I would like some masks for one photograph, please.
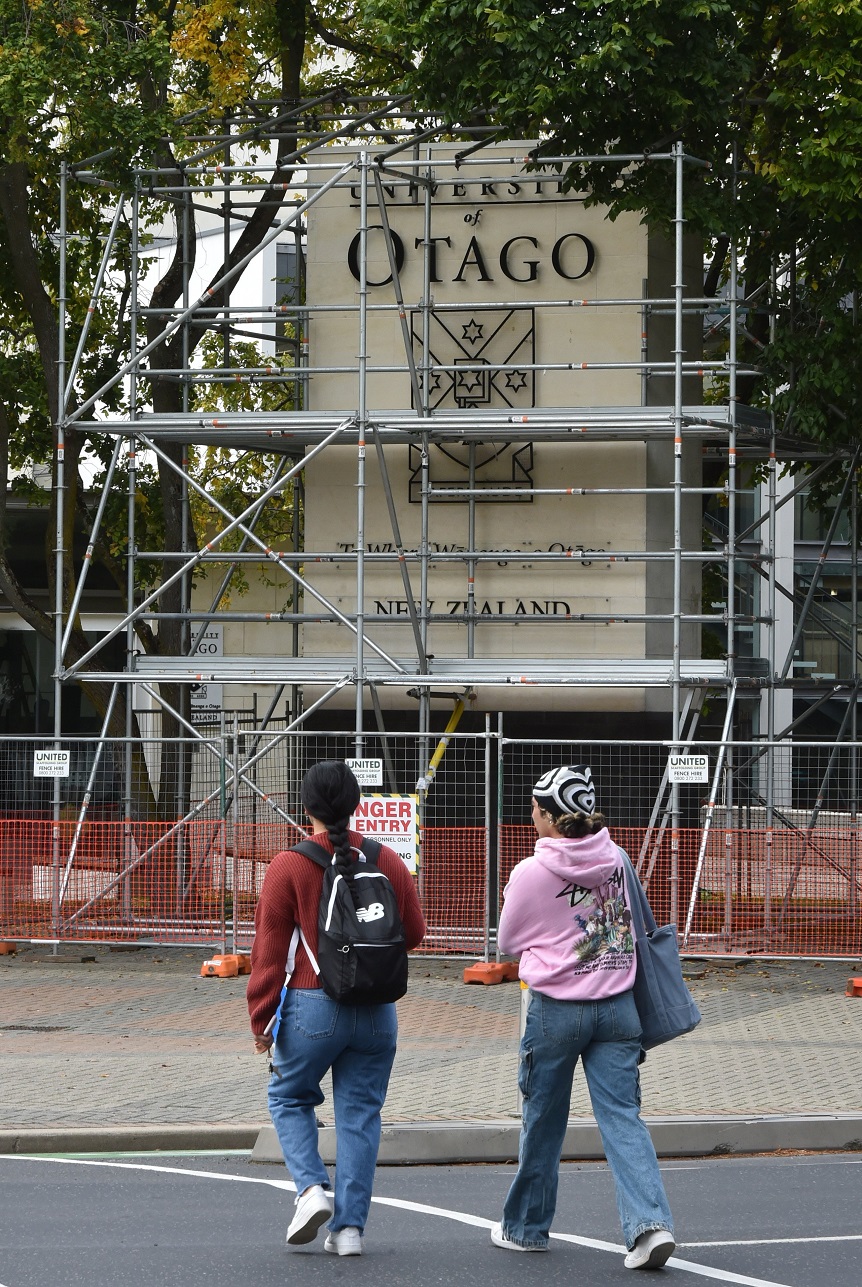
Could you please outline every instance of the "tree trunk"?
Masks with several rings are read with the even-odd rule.
[[[186,731],[171,710],[188,720],[190,715],[190,687],[185,685],[161,685],[161,694],[169,708],[162,711],[162,757],[158,816],[169,822],[188,812],[192,761]],[[282,207],[293,170],[283,166],[280,158],[290,156],[296,149],[296,137],[288,137],[280,141],[279,152],[270,181],[231,252],[212,277],[210,286],[262,243]],[[279,5],[283,107],[292,106],[299,98],[306,37],[306,17],[304,0]],[[172,308],[182,295],[185,273],[191,273],[194,260],[194,211],[189,203],[187,217],[191,241],[183,247],[181,204],[176,203],[177,241],[171,264],[153,292],[152,308]],[[166,465],[160,467],[160,486],[164,517],[166,551],[192,550],[194,533],[185,529],[186,517],[181,476]],[[151,366],[180,372],[212,325],[192,318],[183,336],[182,330],[152,351]],[[182,387],[179,379],[156,378],[152,383],[153,409],[158,415],[183,411]],[[189,631],[185,622],[166,619],[159,624],[159,652],[163,655],[183,655],[188,649]],[[179,613],[190,606],[181,580],[161,594],[158,606],[163,613]],[[181,446],[166,444],[165,453],[180,467],[186,450]],[[151,342],[164,327],[166,318],[150,318],[147,337]],[[210,308],[225,303],[229,293],[222,287],[207,298]],[[165,581],[177,569],[177,563],[166,560],[162,567]]]
[[[59,333],[56,306],[43,285],[41,267],[31,229],[28,185],[30,176],[26,165],[21,162],[0,165],[0,210],[7,228],[7,250],[16,286],[21,295],[32,324],[44,375],[48,410],[51,422],[56,425],[59,415],[58,376]]]

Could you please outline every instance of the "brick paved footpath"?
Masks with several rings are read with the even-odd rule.
[[[0,957],[0,1128],[193,1124],[256,1124],[265,1122],[266,1063],[252,1053],[244,1000],[245,978],[222,980],[199,977],[206,950],[145,949],[126,953],[102,947],[65,947],[58,962],[45,960],[45,949],[25,948],[15,957]],[[862,974],[859,963],[746,961],[732,964],[708,963],[690,984],[705,1017],[697,1032],[651,1053],[641,1072],[645,1115],[854,1113],[862,1109],[862,998],[845,998],[846,978]],[[517,983],[486,987],[462,983],[463,962],[420,959],[412,960],[410,992],[399,1004],[399,1049],[384,1117],[387,1122],[484,1121],[517,1118],[516,1064],[520,990]],[[585,1086],[579,1075],[572,1106],[573,1116],[590,1115]]]

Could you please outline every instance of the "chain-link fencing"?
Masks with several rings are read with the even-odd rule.
[[[225,727],[204,729],[195,737],[87,740],[6,739],[0,747],[0,939],[149,942],[247,948],[253,937],[254,912],[269,860],[306,832],[298,789],[307,766],[321,759],[359,759],[365,782],[360,827],[397,848],[414,869],[429,928],[424,951],[491,957],[502,890],[513,865],[533,852],[530,800],[534,781],[554,764],[589,763],[612,837],[635,859],[660,921],[673,920],[688,953],[859,956],[862,946],[859,918],[859,746],[833,743],[687,744],[681,756],[665,743],[524,741],[485,734],[376,734],[326,733],[244,726],[237,717]]]

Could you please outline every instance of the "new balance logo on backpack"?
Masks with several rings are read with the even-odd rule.
[[[361,922],[366,922],[380,919],[385,916],[385,909],[382,903],[377,902],[365,907],[358,907],[356,910],[357,919]]]
[[[313,841],[304,841],[291,847],[325,869],[318,913],[318,955],[316,960],[303,939],[307,954],[324,991],[336,1001],[355,1005],[387,1003],[399,999],[407,990],[408,965],[403,926],[394,889],[386,875],[375,865],[381,846],[375,841],[365,838],[361,846],[364,860],[357,863],[352,879],[347,880],[338,871],[329,852]],[[291,943],[290,973],[296,942]],[[302,937],[297,928],[293,938]]]

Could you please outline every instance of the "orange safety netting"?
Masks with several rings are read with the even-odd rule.
[[[419,890],[427,925],[427,933],[421,949],[429,952],[478,954],[484,950],[486,910],[486,830],[481,827],[425,827],[422,832],[422,859],[419,876]]]
[[[856,830],[732,829],[718,828],[708,831],[705,844],[700,828],[677,831],[676,916],[672,918],[674,862],[671,831],[647,833],[646,828],[609,828],[613,838],[630,856],[638,866],[658,923],[677,922],[683,951],[698,955],[736,953],[788,956],[858,956],[862,950],[862,925],[859,914],[862,897],[862,851]],[[533,852],[534,832],[528,824],[501,828],[501,889],[515,863]],[[692,896],[700,852],[704,850],[694,900]],[[682,939],[691,912],[688,938]]]
[[[0,938],[216,944],[230,931],[239,947],[252,940],[254,910],[269,860],[302,834],[288,823],[233,824],[218,820],[183,824],[61,821],[33,815],[0,819]],[[612,828],[610,833],[640,867],[658,922],[669,921],[674,903],[681,939],[690,916],[684,950],[696,954],[739,952],[794,956],[858,956],[862,951],[860,846],[855,829],[712,829],[704,842],[701,829],[679,830],[674,850],[670,829],[647,834],[644,828]],[[485,827],[424,827],[418,885],[428,925],[424,951],[473,955],[483,952],[489,918],[492,941],[502,888],[514,864],[533,852],[534,832],[530,825],[503,825],[499,830],[499,883],[496,856],[488,863]]]
[[[216,822],[186,824],[182,829],[167,823],[133,822],[59,822],[33,816],[0,819],[0,933],[9,938],[183,942],[188,941],[213,942],[223,938],[226,907],[224,874],[227,868],[224,824]]]

